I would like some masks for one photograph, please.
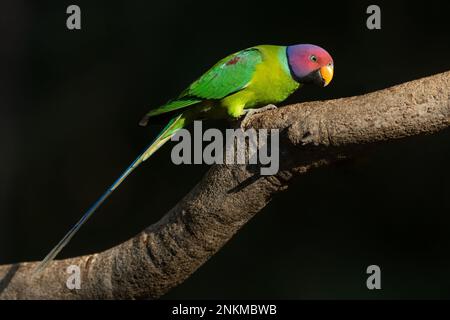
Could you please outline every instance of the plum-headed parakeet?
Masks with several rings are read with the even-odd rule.
[[[179,130],[195,120],[213,118],[238,118],[248,111],[269,104],[279,103],[283,101],[296,90],[304,84],[312,83],[321,86],[327,86],[332,79],[334,67],[333,60],[326,50],[309,43],[289,46],[262,45],[249,48],[230,55],[221,60],[194,82],[176,98],[161,106],[152,110],[141,120],[140,124],[145,126],[151,118],[164,114],[172,115],[171,120],[150,145],[136,159],[108,189],[87,211],[80,220],[53,249],[38,266],[37,271],[43,270],[48,263],[53,260],[79,229],[95,211],[136,167],[147,159]]]

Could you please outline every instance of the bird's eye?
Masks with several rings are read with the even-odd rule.
[[[315,55],[311,55],[310,58],[311,61],[316,62],[317,62],[317,57]]]

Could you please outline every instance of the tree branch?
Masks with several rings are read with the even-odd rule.
[[[229,240],[240,228],[269,202],[275,193],[285,190],[291,178],[302,174],[312,169],[329,163],[352,154],[356,147],[416,135],[434,133],[450,126],[450,71],[364,95],[327,101],[310,102],[292,105],[254,115],[249,124],[255,128],[280,128],[280,172],[274,176],[258,176],[259,169],[253,165],[213,165],[199,184],[158,222],[126,242],[103,252],[54,262],[41,274],[33,279],[31,271],[36,267],[36,261],[0,266],[0,299],[86,299],[157,298],[186,279]],[[66,268],[71,264],[80,266],[82,273],[82,285],[80,290],[69,290],[66,286],[67,277]]]

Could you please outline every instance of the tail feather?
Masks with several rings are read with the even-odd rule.
[[[47,267],[49,263],[55,259],[58,254],[70,241],[77,232],[112,193],[140,164],[146,160],[153,154],[166,142],[180,129],[184,126],[184,118],[182,113],[176,117],[172,119],[156,138],[131,164],[119,177],[105,192],[84,214],[81,218],[72,228],[39,264],[35,270],[35,274],[39,273]]]
[[[147,126],[148,123],[150,118],[150,115],[147,114],[140,120],[139,125],[144,127]]]
[[[186,98],[181,98],[174,100],[172,100],[161,106],[148,112],[140,121],[139,124],[141,126],[147,126],[148,122],[151,117],[158,117],[158,118],[162,115],[167,115],[172,118],[174,112],[180,112],[180,110],[199,103],[203,100],[196,98],[192,98],[184,97]]]

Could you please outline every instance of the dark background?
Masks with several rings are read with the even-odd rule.
[[[335,78],[327,89],[304,87],[287,102],[334,98],[361,94],[450,69],[449,7],[444,2],[428,1],[417,4],[406,1],[375,2],[382,9],[382,30],[371,31],[366,28],[366,9],[371,2],[273,1],[269,3],[240,1],[65,1],[16,1],[2,1],[0,11],[0,264],[41,259],[160,129],[157,124],[143,129],[136,124],[149,109],[172,98],[216,61],[228,54],[258,44],[278,44],[315,43],[327,49],[335,59]],[[357,159],[313,172],[294,181],[288,192],[280,194],[218,253],[184,283],[169,293],[166,298],[450,298],[450,169],[449,130],[441,133],[373,147]],[[174,166],[170,160],[170,146],[166,146],[131,176],[80,232],[63,252],[61,258],[103,250],[124,241],[156,221],[199,181],[208,166]],[[82,9],[82,31],[69,31],[66,27],[66,7],[77,3]],[[372,264],[380,265],[382,272],[382,290],[370,291],[366,288],[366,267]]]

